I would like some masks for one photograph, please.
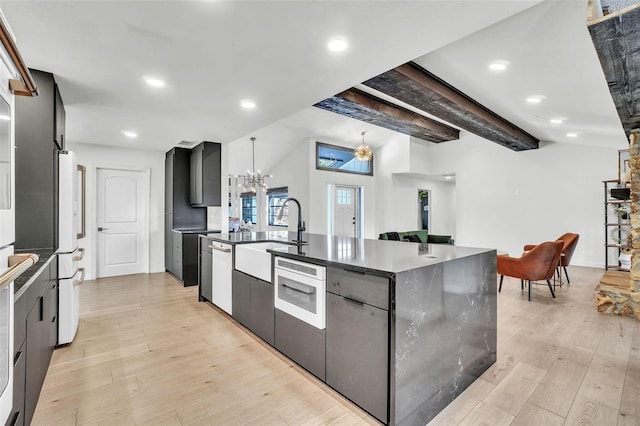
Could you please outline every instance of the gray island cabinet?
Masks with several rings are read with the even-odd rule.
[[[274,345],[274,293],[272,284],[249,275],[234,269],[232,272],[232,307],[233,317],[239,322],[272,346]]]
[[[389,314],[388,310],[389,294],[389,279],[369,274],[359,273],[332,267],[327,269],[326,359],[326,383],[386,424],[388,417],[387,395],[388,391]]]
[[[326,373],[325,382],[386,425],[425,425],[450,403],[496,361],[497,333],[496,250],[442,245],[426,245],[404,242],[358,239],[311,234],[304,234],[307,245],[268,249],[271,255],[327,266],[325,352]],[[261,232],[248,235],[221,234],[209,238],[231,244],[267,241],[281,241],[295,238],[295,233],[277,232]],[[253,306],[253,289],[245,283],[240,289],[244,289],[245,306]],[[273,305],[265,299],[266,311],[271,312]],[[236,295],[234,291],[234,318],[236,314]],[[278,342],[278,330],[276,326],[274,341]],[[234,270],[234,289],[237,279]]]

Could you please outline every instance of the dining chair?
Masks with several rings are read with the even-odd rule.
[[[572,256],[575,250],[579,238],[579,234],[571,233],[565,233],[555,241],[563,241],[563,246],[562,253],[557,266],[558,270],[558,275],[561,279],[561,272],[559,268],[563,269],[567,279],[567,283],[570,284],[570,281],[567,269],[566,268],[570,264]],[[533,245],[525,245],[524,248],[525,252],[530,250],[537,246]],[[562,281],[559,282],[562,284]]]
[[[563,241],[548,241],[532,247],[532,248],[524,253],[521,257],[517,258],[506,255],[497,255],[497,272],[500,276],[499,292],[501,291],[504,275],[521,279],[521,286],[524,286],[524,281],[528,281],[528,300],[531,301],[532,293],[532,281],[546,280],[553,299],[555,295],[550,279],[554,276],[563,248]]]

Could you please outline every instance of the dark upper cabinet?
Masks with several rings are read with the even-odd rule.
[[[212,142],[203,142],[191,150],[190,165],[190,204],[193,206],[221,206],[221,144]]]
[[[165,214],[170,217],[169,223],[172,229],[206,229],[207,219],[207,212],[205,208],[195,208],[191,206],[190,199],[190,158],[191,150],[180,148],[174,148],[166,153],[165,176]]]
[[[30,70],[39,90],[39,95],[34,98],[17,96],[15,100],[15,162],[16,166],[15,183],[15,206],[16,216],[15,249],[50,248],[57,248],[57,215],[58,185],[57,154],[59,147],[55,141],[56,128],[64,129],[64,114],[56,116],[56,111],[64,111],[53,74],[36,70]]]
[[[60,92],[57,84],[55,84],[55,95],[54,116],[55,116],[54,123],[54,141],[59,150],[65,150],[65,111],[64,106]]]

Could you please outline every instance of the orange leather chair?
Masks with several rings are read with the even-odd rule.
[[[497,272],[500,276],[499,292],[501,291],[504,275],[521,279],[521,284],[523,287],[525,279],[528,282],[528,300],[531,301],[532,291],[531,281],[546,280],[553,298],[556,298],[550,280],[553,277],[561,255],[563,247],[563,241],[552,241],[550,242],[545,242],[533,247],[519,258],[511,257],[507,255],[497,255]]]
[[[570,284],[570,281],[566,267],[569,266],[571,259],[576,247],[579,238],[579,234],[571,233],[565,233],[555,241],[562,241],[563,243],[562,255],[557,266],[558,268],[562,267],[565,273],[567,279],[567,283]],[[525,245],[523,250],[528,251],[535,247],[535,245]],[[557,274],[560,275],[560,272]]]

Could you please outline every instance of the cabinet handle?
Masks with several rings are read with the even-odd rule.
[[[23,351],[18,351],[15,356],[14,358],[13,365],[14,363],[14,367],[20,359],[23,353]]]
[[[44,302],[43,297],[42,295],[39,299],[39,314],[40,316],[39,321],[43,321],[44,319]]]
[[[214,246],[208,246],[217,251],[218,251],[226,253],[230,253],[231,251],[231,249],[229,248],[222,248]]]
[[[19,411],[14,414],[14,415],[11,422],[7,424],[10,424],[12,426],[16,425],[19,417],[21,413],[20,411]]]
[[[365,304],[363,303],[365,302],[354,299],[353,299],[343,296],[343,300],[348,302],[362,306]]]
[[[57,316],[54,316],[52,319],[52,323],[55,323],[57,318]]]

